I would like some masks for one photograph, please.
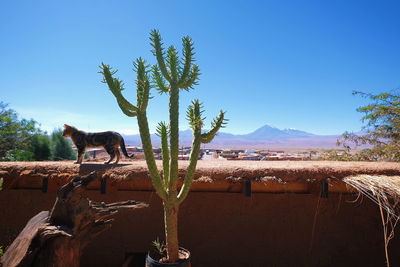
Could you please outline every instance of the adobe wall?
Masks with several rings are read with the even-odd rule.
[[[285,194],[255,193],[249,198],[240,193],[220,193],[192,192],[180,208],[180,243],[192,251],[192,266],[363,266],[384,266],[385,261],[381,226],[378,207],[366,199],[352,203],[356,196],[349,194],[331,194],[327,200],[312,194]],[[155,193],[150,192],[120,191],[103,195],[96,191],[88,191],[88,197],[94,200],[109,202],[131,199],[149,202],[150,208],[123,212],[117,216],[112,228],[95,239],[85,251],[82,262],[82,267],[97,266],[121,266],[126,252],[144,252],[148,250],[152,240],[163,237],[162,205]],[[0,193],[0,243],[7,245],[18,232],[22,229],[29,218],[41,211],[50,209],[55,198],[55,193],[43,193],[38,190],[8,190]],[[400,239],[398,235],[390,244],[390,253],[393,266],[400,266]]]
[[[365,198],[356,201],[357,197],[340,179],[349,175],[366,173],[373,174],[400,175],[400,165],[387,163],[287,162],[248,162],[244,163],[220,162],[199,162],[197,178],[187,199],[181,206],[179,228],[180,244],[192,251],[192,266],[219,266],[385,266],[383,234],[378,206]],[[100,194],[100,182],[95,183],[86,193],[89,198],[96,201],[113,202],[131,199],[149,203],[151,207],[132,211],[123,211],[116,217],[112,228],[99,236],[86,248],[82,260],[82,266],[121,266],[126,253],[145,253],[151,246],[151,242],[157,238],[163,239],[163,217],[161,201],[152,189],[144,162],[108,166],[95,164],[74,165],[69,162],[57,163],[0,163],[0,176],[5,179],[5,190],[0,191],[0,245],[7,246],[25,225],[28,220],[42,210],[50,210],[55,200],[57,188],[73,177],[96,170],[100,178],[107,179],[106,194]],[[400,238],[397,234],[389,247],[392,266],[400,266]],[[321,197],[321,180],[332,177],[329,181],[329,195],[327,199]],[[252,193],[250,197],[244,196],[245,181],[252,181]],[[40,191],[48,177],[47,194]],[[185,166],[186,162],[180,162],[180,166]],[[184,167],[179,173],[184,174]]]

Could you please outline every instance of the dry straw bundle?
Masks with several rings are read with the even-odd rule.
[[[387,266],[390,266],[388,251],[388,245],[390,241],[394,236],[394,230],[400,218],[400,176],[370,175],[357,175],[344,178],[343,181],[356,189],[363,195],[367,197],[377,204],[378,204],[382,221],[384,236],[385,253]]]

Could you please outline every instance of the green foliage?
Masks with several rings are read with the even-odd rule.
[[[3,158],[4,161],[33,161],[35,160],[34,155],[34,153],[30,151],[18,149],[13,149],[15,150],[10,150],[6,152],[6,154]]]
[[[31,151],[31,140],[32,136],[40,131],[37,127],[37,123],[33,120],[19,119],[17,113],[13,110],[9,108],[7,104],[0,102],[0,159],[5,160],[9,160],[13,158],[30,158],[26,155],[29,154],[20,151]]]
[[[74,153],[68,140],[63,137],[61,128],[53,132],[51,136],[53,153],[52,159],[57,161],[60,160],[70,160],[75,159],[75,153]]]
[[[165,52],[160,34],[157,30],[153,30],[150,35],[152,51],[157,61],[156,66],[149,66],[141,57],[135,61],[134,66],[136,73],[137,101],[136,106],[127,101],[122,94],[124,88],[121,80],[112,76],[117,72],[108,65],[102,63],[100,72],[103,76],[103,82],[107,84],[123,113],[131,117],[136,116],[146,160],[152,182],[157,193],[164,202],[168,256],[173,261],[178,259],[177,226],[166,222],[172,222],[171,214],[177,214],[178,206],[186,197],[192,183],[200,149],[200,144],[210,142],[225,123],[225,112],[221,111],[212,124],[209,132],[201,133],[204,119],[202,106],[198,100],[194,100],[187,110],[187,118],[193,131],[193,141],[189,164],[179,193],[177,188],[178,172],[179,132],[179,97],[180,89],[188,90],[198,83],[200,73],[199,68],[194,62],[194,44],[190,37],[182,38],[183,48],[183,59],[179,58],[177,49],[171,45]],[[155,163],[146,112],[151,88],[155,88],[160,93],[169,94],[169,125],[163,122],[158,125],[157,133],[161,137],[163,160],[163,171],[159,172]]]
[[[164,253],[163,252],[165,251],[165,243],[159,240],[158,236],[157,239],[152,242],[153,245],[157,251],[160,255]]]
[[[361,146],[369,146],[369,147],[353,154],[354,160],[365,160],[374,161],[378,160],[395,161],[400,161],[400,95],[388,93],[377,94],[377,95],[360,92],[353,92],[353,94],[368,98],[373,102],[370,104],[359,108],[356,110],[364,114],[362,120],[367,124],[363,127],[364,133],[362,134],[358,134],[347,132],[344,133],[337,143],[338,145],[342,145],[348,151]]]
[[[51,137],[39,129],[37,122],[33,120],[19,119],[17,113],[2,102],[0,102],[0,160],[7,161],[40,161],[56,159],[56,160],[65,159],[73,159],[74,155],[69,142],[63,137],[60,130],[56,130]]]
[[[36,161],[41,161],[50,160],[52,157],[51,145],[51,141],[48,135],[44,134],[36,134],[32,136],[31,143],[31,150],[33,154]]]
[[[324,152],[321,156],[321,160],[340,161],[373,161],[377,160],[371,152],[370,149],[364,149],[356,151],[352,151],[348,149],[332,149]]]
[[[0,178],[0,192],[2,190],[3,180],[3,178]],[[0,246],[0,258],[4,253],[3,248],[4,247]]]

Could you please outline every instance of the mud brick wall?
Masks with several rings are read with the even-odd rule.
[[[335,168],[336,164],[292,165],[259,165],[253,169],[222,163],[210,167],[200,164],[197,176],[197,181],[187,199],[181,206],[179,227],[180,243],[192,252],[192,266],[385,266],[382,226],[378,206],[364,197],[355,201],[358,196],[338,179],[329,180],[329,198],[321,198],[321,181],[325,177],[353,174],[357,172],[368,173],[399,174],[399,166],[395,164],[378,167],[374,165],[350,165]],[[124,211],[117,215],[112,228],[98,237],[85,250],[81,266],[121,266],[127,253],[145,253],[157,237],[163,239],[163,217],[161,201],[151,189],[145,168],[142,164],[106,167],[102,165],[78,166],[70,164],[37,163],[21,164],[0,164],[0,175],[6,179],[5,190],[0,192],[0,245],[7,246],[31,217],[43,210],[49,210],[54,203],[57,188],[71,178],[94,169],[106,180],[106,194],[100,194],[100,181],[86,193],[89,198],[96,201],[112,202],[132,199],[150,203],[149,208],[132,211]],[[389,247],[392,266],[400,266],[400,238],[397,234]],[[252,185],[250,196],[246,196],[245,182],[250,180]],[[42,190],[44,178],[48,179],[47,190]],[[311,170],[315,171],[314,177]]]

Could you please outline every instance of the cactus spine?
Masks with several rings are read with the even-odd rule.
[[[119,106],[124,114],[130,117],[137,117],[141,139],[151,179],[156,192],[163,201],[166,239],[169,262],[178,262],[178,211],[180,203],[186,198],[193,180],[201,144],[211,142],[221,127],[225,126],[225,112],[221,111],[211,124],[211,130],[202,133],[203,119],[203,108],[199,100],[193,100],[187,111],[187,118],[193,133],[193,139],[189,165],[179,192],[177,187],[178,173],[179,131],[179,93],[181,89],[190,90],[197,82],[200,74],[198,66],[194,63],[194,48],[192,39],[188,37],[183,37],[183,65],[179,59],[176,47],[170,46],[165,52],[160,34],[157,30],[152,30],[150,37],[152,51],[158,63],[150,68],[142,58],[137,59],[134,65],[137,76],[136,80],[137,92],[137,102],[136,106],[130,103],[122,94],[125,84],[119,79],[114,77],[116,72],[109,66],[102,63],[100,72],[103,76],[103,82],[107,84],[116,99]],[[152,86],[160,92],[169,94],[169,125],[162,121],[157,128],[157,133],[161,138],[163,165],[163,172],[158,171],[153,153],[146,111]]]

